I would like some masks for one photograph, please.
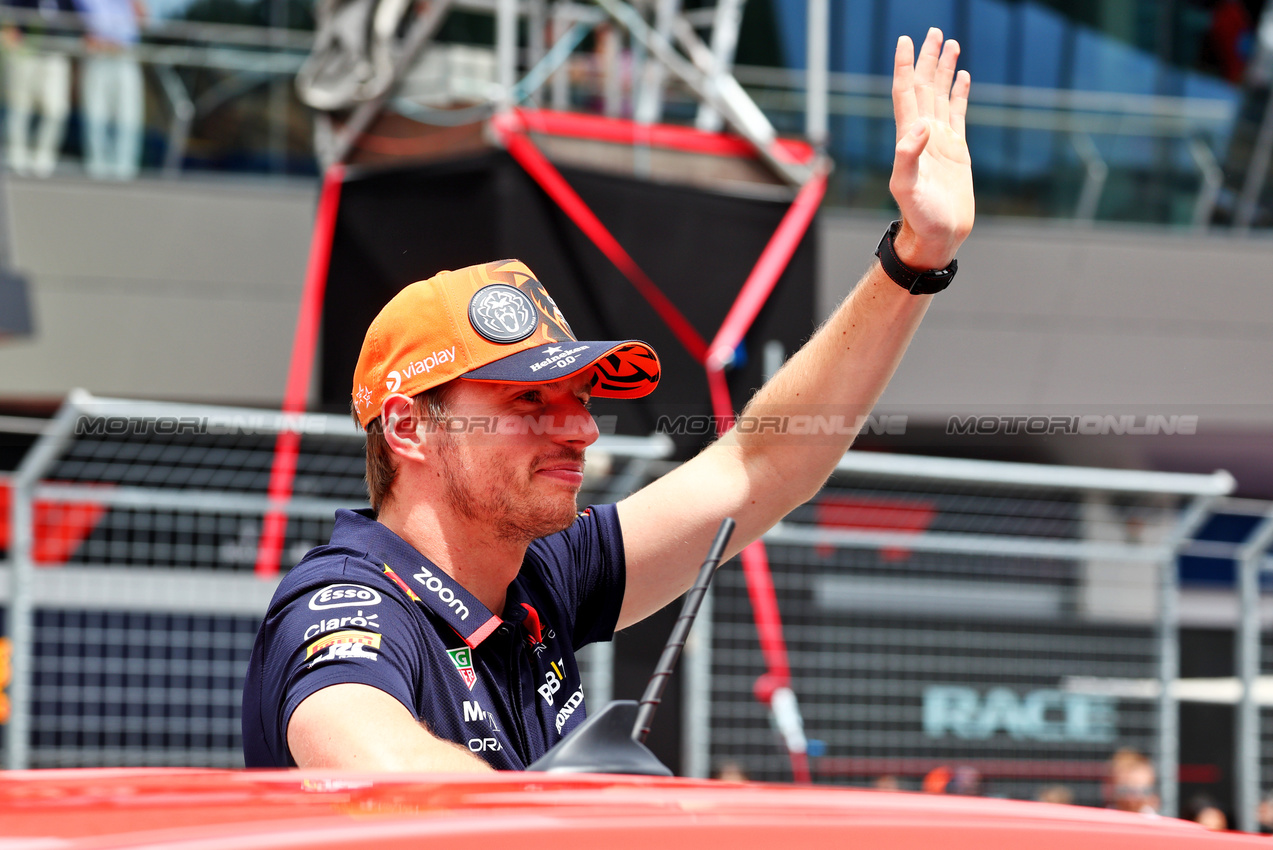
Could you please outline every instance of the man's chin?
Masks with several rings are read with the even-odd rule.
[[[578,514],[575,498],[572,494],[569,498],[546,499],[538,504],[534,515],[524,515],[505,526],[507,536],[520,538],[527,542],[561,532],[572,526]]]

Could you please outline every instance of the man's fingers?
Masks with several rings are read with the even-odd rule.
[[[918,181],[919,158],[927,143],[931,132],[927,121],[919,119],[909,126],[899,139],[896,146],[892,177],[890,181],[890,188],[895,197],[911,188]]]
[[[896,126],[896,134],[899,141],[918,117],[914,89],[914,50],[912,40],[904,35],[899,38],[896,49],[892,93]]]
[[[921,48],[915,68],[914,77],[914,85],[916,101],[919,117],[929,118],[934,116],[934,82],[942,41],[942,32],[935,27],[930,29]]]
[[[945,123],[949,120],[950,112],[950,97],[960,50],[959,43],[952,39],[945,42],[937,66],[934,87],[934,117],[939,121]]]
[[[965,117],[967,109],[971,82],[970,75],[966,70],[960,70],[957,75],[951,91],[950,104],[950,125],[960,138],[965,138]]]

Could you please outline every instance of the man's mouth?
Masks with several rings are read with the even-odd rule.
[[[569,460],[564,459],[547,462],[543,464],[536,470],[536,474],[576,487],[581,487],[583,480],[584,461],[580,460]]]

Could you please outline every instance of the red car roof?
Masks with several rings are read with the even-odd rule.
[[[567,776],[505,773],[486,776],[393,775],[303,771],[241,771],[165,769],[93,769],[7,772],[0,775],[0,850],[51,850],[55,848],[306,848],[485,848],[501,841],[528,848],[687,850],[726,847],[736,850],[839,847],[902,850],[925,848],[1132,850],[1139,848],[1267,847],[1269,839],[1231,833],[1209,833],[1197,825],[1172,819],[1038,803],[837,788],[785,786],[617,776]]]

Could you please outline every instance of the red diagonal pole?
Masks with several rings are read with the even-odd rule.
[[[700,363],[706,362],[707,344],[694,327],[630,256],[557,170],[523,132],[515,113],[498,116],[492,121],[509,153],[608,259],[622,272],[656,312],[686,350]]]
[[[324,175],[312,236],[305,280],[299,309],[282,409],[286,423],[277,438],[268,488],[268,497],[272,503],[286,502],[291,496],[300,444],[300,432],[286,420],[288,415],[300,415],[306,410],[336,220],[345,169],[338,163],[329,168]],[[276,507],[265,513],[254,572],[260,577],[270,577],[278,572],[285,538],[287,514]]]

